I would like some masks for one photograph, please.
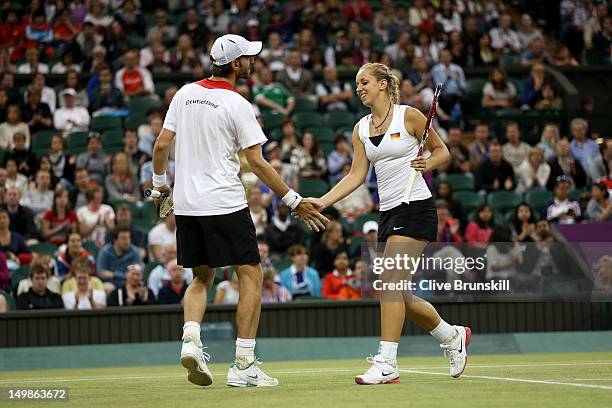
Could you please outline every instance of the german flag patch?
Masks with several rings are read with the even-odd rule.
[[[391,140],[400,140],[401,138],[400,133],[398,132],[396,133],[394,133],[390,135]]]

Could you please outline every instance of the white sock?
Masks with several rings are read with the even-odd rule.
[[[236,343],[236,365],[241,369],[245,369],[255,361],[255,357],[254,353],[255,349],[256,341],[255,339],[247,339],[237,338]]]
[[[385,341],[380,341],[378,353],[387,360],[396,361],[397,355],[398,343]]]
[[[197,347],[202,347],[201,337],[200,339],[201,330],[200,323],[193,321],[189,321],[184,324],[183,329],[183,333],[182,340],[192,340]]]
[[[441,319],[440,323],[429,333],[442,344],[447,342],[453,337],[458,333],[454,327],[455,326],[450,325],[442,319]]]

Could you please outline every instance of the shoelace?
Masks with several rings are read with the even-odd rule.
[[[375,360],[375,356],[374,356],[370,354],[365,360],[373,365],[367,370],[366,374],[375,374],[375,370],[381,371],[381,370],[378,366],[379,364],[383,362]],[[384,362],[391,366],[391,364],[390,364],[385,361]]]
[[[202,347],[201,348],[201,349],[203,356],[207,363],[210,359],[210,354],[204,351],[204,350],[208,348],[204,346]]]
[[[445,356],[450,358],[450,362],[454,365],[457,364],[457,358],[459,357],[459,353],[457,349],[451,345],[453,343],[448,343],[450,344],[441,344],[440,346],[443,350]]]

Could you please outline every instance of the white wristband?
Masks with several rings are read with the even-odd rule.
[[[292,209],[292,210],[296,208],[302,200],[302,196],[298,193],[291,189],[290,189],[282,199],[282,200],[286,205]]]
[[[166,173],[162,174],[163,175],[158,175],[154,173],[153,172],[152,181],[153,187],[161,187],[167,184],[166,175]]]

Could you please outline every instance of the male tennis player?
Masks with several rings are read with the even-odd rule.
[[[176,165],[173,197],[177,228],[178,263],[185,267],[193,268],[194,279],[187,289],[184,299],[184,321],[181,363],[188,371],[188,381],[205,387],[213,382],[206,363],[209,358],[200,339],[200,324],[203,318],[207,301],[207,294],[213,283],[215,267],[234,265],[238,274],[240,285],[236,318],[237,334],[235,363],[228,370],[227,385],[237,387],[278,385],[278,380],[267,375],[258,368],[254,353],[256,332],[259,324],[262,275],[254,225],[247,206],[244,189],[238,176],[240,165],[237,153],[243,150],[253,172],[267,185],[311,228],[318,231],[328,221],[310,204],[302,201],[302,197],[286,185],[272,167],[263,158],[261,145],[267,140],[257,121],[251,104],[235,90],[238,78],[247,78],[252,71],[253,57],[262,51],[262,42],[250,42],[240,36],[229,34],[216,39],[211,49],[212,77],[183,86],[172,99],[162,130],[155,143],[153,155],[153,186],[158,191],[171,192],[165,173],[170,143],[176,137],[175,159]]]

